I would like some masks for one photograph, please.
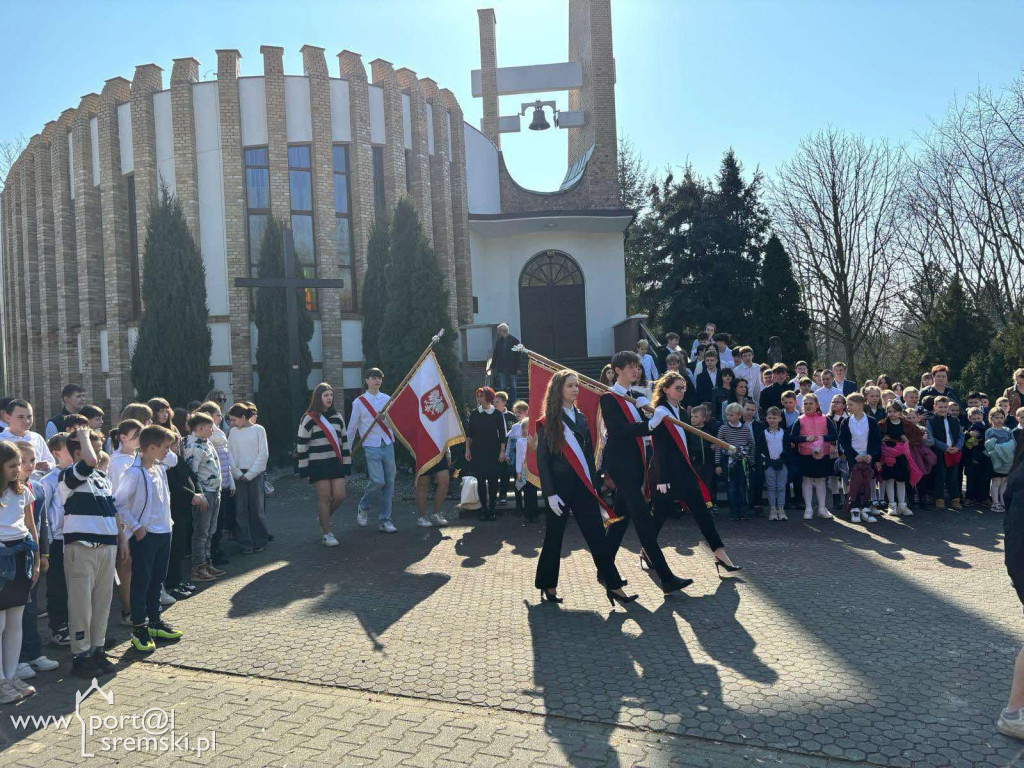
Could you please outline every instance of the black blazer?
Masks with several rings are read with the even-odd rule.
[[[608,392],[600,396],[600,408],[607,435],[607,440],[602,456],[602,468],[617,485],[633,484],[639,487],[643,485],[647,459],[646,455],[641,454],[636,438],[650,436],[647,419],[643,411],[639,409],[641,421],[635,425],[628,421],[615,397]],[[644,395],[632,390],[629,395],[635,398]]]
[[[849,424],[850,418],[846,418],[839,427],[838,439],[840,451],[845,457],[851,468],[857,456],[857,452],[853,449],[852,440],[852,434]],[[871,415],[865,415],[869,422],[868,429],[868,443],[867,450],[874,464],[881,460],[881,434],[876,420]]]
[[[653,447],[653,454],[650,467],[649,481],[652,488],[661,484],[667,484],[671,486],[666,498],[674,500],[684,498],[683,490],[684,484],[693,484],[696,477],[669,431],[675,427],[664,420],[652,431]],[[682,420],[679,413],[674,413],[675,418]]]
[[[842,387],[842,392],[845,397],[857,391],[857,387],[856,382],[849,379],[844,379]]]
[[[695,384],[697,399],[697,403],[709,402],[713,402],[713,392],[715,388],[721,380],[720,368],[716,368],[716,380],[713,384],[710,376],[707,371],[702,369],[700,373],[696,376]]]
[[[581,483],[576,472],[561,453],[551,453],[548,447],[545,435],[546,424],[542,422],[537,424],[537,461],[542,493],[546,496],[558,494],[572,483]],[[597,481],[597,475],[595,467],[594,450],[587,421],[583,413],[575,408],[575,423],[563,413],[562,423],[570,427],[581,447],[585,457],[587,469],[595,488],[599,487]]]

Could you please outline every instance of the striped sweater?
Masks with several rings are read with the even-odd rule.
[[[730,463],[745,458],[750,459],[754,451],[754,441],[753,432],[750,426],[741,422],[734,426],[727,422],[719,427],[717,437],[722,440],[738,448],[738,453],[731,458],[727,452],[716,446],[715,451],[716,464],[724,470]]]
[[[304,413],[300,421],[296,442],[297,446],[296,451],[299,475],[308,477],[311,467],[319,462],[338,461],[330,440],[325,435],[319,420],[311,417],[308,413]],[[352,462],[344,418],[339,412],[332,410],[323,415],[334,428],[335,439],[342,454],[344,475],[349,473]]]

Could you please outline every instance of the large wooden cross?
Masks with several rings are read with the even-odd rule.
[[[341,289],[345,287],[343,279],[329,279],[307,278],[295,275],[293,234],[291,228],[283,228],[283,252],[284,278],[240,277],[235,279],[235,286],[250,288],[274,288],[288,291],[320,288]],[[306,382],[302,381],[299,374],[300,356],[298,333],[298,312],[295,300],[286,300],[286,315],[290,369],[289,375],[292,394],[293,407],[303,407],[306,399]]]

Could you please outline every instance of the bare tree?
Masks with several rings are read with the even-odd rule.
[[[853,371],[861,347],[869,340],[895,328],[900,318],[898,297],[902,287],[898,237],[906,160],[902,149],[882,141],[873,143],[830,127],[802,140],[793,159],[779,168],[768,189],[777,232],[791,254],[816,337],[830,350],[838,346]]]
[[[0,191],[3,190],[8,172],[28,143],[23,133],[19,135],[13,139],[0,141]]]

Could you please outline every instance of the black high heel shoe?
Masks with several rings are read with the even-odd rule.
[[[662,584],[663,593],[666,596],[674,592],[684,589],[693,584],[693,579],[674,577],[672,579]]]
[[[638,599],[638,595],[619,595],[610,589],[606,589],[606,595],[613,607],[618,603],[619,603],[624,605],[635,601]]]
[[[551,594],[545,589],[540,589],[541,598],[541,602],[548,602],[556,604],[559,604],[563,603],[563,599]]]
[[[742,570],[742,566],[726,564],[717,557],[715,557],[716,572],[721,580],[721,574],[720,569],[724,567],[727,573],[733,573]]]
[[[653,567],[649,558],[644,550],[641,550],[640,557],[640,566],[641,570],[646,571],[650,571]]]

